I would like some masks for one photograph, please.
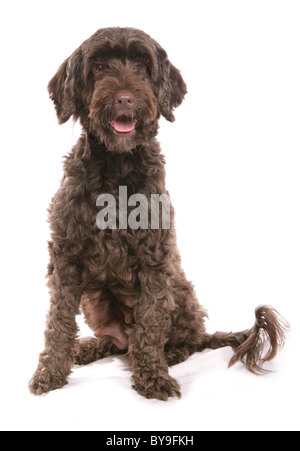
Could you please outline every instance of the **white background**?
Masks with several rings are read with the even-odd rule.
[[[1,308],[0,429],[8,430],[299,430],[299,388],[300,204],[300,128],[300,6],[298,1],[249,1],[153,0],[149,2],[135,1],[1,1],[0,11],[1,55]],[[110,358],[73,371],[68,386],[38,399],[28,393],[27,383],[36,367],[38,355],[43,347],[43,332],[49,300],[44,278],[48,259],[46,243],[48,236],[46,209],[60,182],[62,158],[76,141],[79,131],[71,122],[59,127],[46,90],[47,83],[63,60],[97,29],[105,26],[134,26],[148,32],[166,49],[172,62],[181,70],[189,91],[183,104],[176,112],[176,122],[171,124],[162,119],[159,137],[167,162],[167,183],[176,212],[179,245],[188,278],[194,281],[200,302],[209,310],[208,330],[242,330],[253,325],[255,307],[263,303],[272,305],[291,321],[292,330],[285,348],[269,366],[274,372],[265,376],[253,376],[240,363],[228,370],[227,365],[233,352],[229,348],[197,354],[169,371],[182,385],[182,399],[165,402],[143,399],[131,389],[131,377],[126,358]]]

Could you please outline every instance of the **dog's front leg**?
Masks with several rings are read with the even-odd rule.
[[[129,353],[134,382],[133,388],[140,394],[148,398],[154,398],[165,401],[170,397],[181,397],[180,387],[176,380],[168,374],[168,367],[165,357],[164,348],[171,325],[171,318],[175,309],[174,302],[171,295],[165,287],[164,274],[157,272],[155,273],[150,270],[146,276],[141,277],[140,295],[137,303],[134,307],[134,315],[135,323],[132,327],[129,337]]]
[[[45,333],[45,350],[40,354],[38,368],[29,383],[30,391],[34,394],[39,395],[61,387],[67,384],[66,378],[70,374],[74,361],[74,345],[77,332],[77,327],[75,316],[78,312],[81,295],[80,282],[80,276],[75,264],[60,265],[53,266],[53,271],[49,278],[50,300],[50,309],[47,318],[47,323]]]
[[[162,333],[156,328],[151,326],[151,322],[149,322],[149,327],[144,327],[135,325],[134,329],[131,334],[129,344],[129,352],[133,374],[134,383],[133,388],[140,394],[150,399],[155,398],[160,400],[167,401],[169,397],[181,397],[180,387],[176,380],[168,374],[168,367],[164,358],[164,340],[158,340],[158,336]],[[152,334],[156,334],[157,337],[149,339]]]

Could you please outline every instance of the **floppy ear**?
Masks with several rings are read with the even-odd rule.
[[[81,52],[78,48],[59,68],[56,74],[50,81],[48,85],[48,91],[52,100],[53,100],[55,107],[59,124],[64,124],[73,114],[77,120],[80,100],[77,94],[79,90],[81,78],[81,65],[82,59]]]
[[[159,96],[158,100],[161,114],[165,117],[168,121],[173,122],[175,119],[173,112],[174,108],[175,108],[181,104],[187,91],[187,87],[182,77],[180,72],[168,59],[166,52],[161,48],[159,52],[158,66]]]

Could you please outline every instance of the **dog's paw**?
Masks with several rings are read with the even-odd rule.
[[[145,397],[149,399],[156,399],[164,401],[167,401],[169,397],[175,397],[180,398],[181,396],[180,387],[176,380],[167,374],[159,375],[156,376],[148,374],[137,377],[134,376],[135,383],[133,387],[138,393]]]
[[[29,382],[28,386],[31,393],[35,395],[41,395],[53,390],[60,388],[67,384],[66,380],[53,376],[50,371],[47,367],[42,367],[37,369],[37,370]]]

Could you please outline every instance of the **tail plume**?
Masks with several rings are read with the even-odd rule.
[[[289,326],[285,319],[273,308],[265,306],[259,306],[255,311],[256,321],[253,327],[249,332],[249,335],[245,342],[236,348],[235,353],[228,366],[231,366],[240,360],[244,363],[251,372],[258,373],[263,373],[268,371],[261,367],[266,362],[274,358],[278,350],[283,347]],[[267,342],[269,343],[269,347],[265,355],[263,355]]]
[[[288,322],[272,307],[261,305],[255,311],[256,321],[254,325],[251,329],[242,332],[234,333],[226,333],[218,332],[212,335],[207,335],[202,348],[210,348],[214,349],[226,346],[230,346],[235,349],[235,353],[229,363],[229,367],[241,360],[251,372],[258,374],[267,372],[269,371],[262,367],[264,363],[274,358],[278,350],[283,347],[289,326]],[[269,344],[266,352],[264,351]]]

